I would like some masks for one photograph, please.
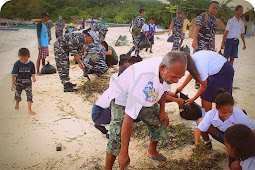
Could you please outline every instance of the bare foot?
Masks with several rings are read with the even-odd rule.
[[[35,115],[36,113],[31,110],[30,110],[27,112],[31,115]]]
[[[36,75],[41,76],[42,75],[39,71]]]
[[[160,154],[157,152],[153,153],[149,153],[149,151],[147,151],[147,153],[148,157],[156,161],[161,164],[165,163],[167,161],[166,157],[165,157],[161,154]]]
[[[19,110],[19,103],[16,103],[15,108],[15,110]]]

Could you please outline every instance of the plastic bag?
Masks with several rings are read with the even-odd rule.
[[[187,52],[189,55],[190,53],[190,49],[188,45],[187,44],[184,48],[184,44],[180,49],[180,51]]]
[[[170,36],[169,37],[167,40],[167,42],[174,42],[174,35],[173,34]]]
[[[141,49],[146,48],[150,48],[150,46],[151,46],[149,41],[147,37],[146,38],[145,34],[141,34],[140,39],[139,48]]]
[[[52,74],[56,73],[56,68],[49,63],[49,60],[48,60],[46,65],[42,67],[41,72],[41,74]]]
[[[194,102],[189,105],[183,105],[185,106],[181,109],[180,107],[180,116],[185,119],[190,120],[196,120],[202,117],[202,113],[201,106],[200,106],[196,103]],[[183,100],[187,100],[190,98],[186,95],[184,95],[181,91],[180,94],[180,98],[185,99]]]

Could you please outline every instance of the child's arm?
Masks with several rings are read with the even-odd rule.
[[[35,82],[36,80],[35,74],[32,74],[32,81]]]
[[[194,141],[195,149],[197,145],[201,134],[201,132],[198,128],[195,130],[194,137]]]
[[[14,91],[16,87],[15,88],[15,83],[16,75],[12,75],[12,83],[11,90]]]
[[[174,93],[172,92],[171,92],[167,94],[166,97],[166,102],[177,102],[180,107],[183,107],[184,103],[184,100],[181,98],[176,98]]]

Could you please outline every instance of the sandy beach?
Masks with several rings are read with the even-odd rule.
[[[14,110],[14,92],[11,91],[11,72],[14,62],[18,60],[17,53],[20,47],[24,47],[29,48],[31,55],[31,59],[35,64],[38,55],[36,34],[36,30],[27,30],[21,29],[16,32],[4,31],[0,31],[0,89],[1,98],[0,129],[0,169],[23,169],[27,168],[34,169],[90,169],[97,165],[104,166],[105,162],[105,151],[107,140],[98,130],[94,128],[91,118],[91,112],[92,104],[84,99],[84,96],[76,93],[64,93],[58,74],[36,76],[37,81],[33,85],[33,103],[32,107],[36,114],[34,117],[27,113],[27,105],[25,93],[23,92],[19,111]],[[254,47],[255,37],[246,38],[246,45],[247,49],[243,52],[241,41],[239,47],[239,58],[235,60],[234,65],[235,71],[233,95],[235,100],[235,106],[246,110],[250,118],[255,119],[255,113],[253,107],[255,97],[255,75],[253,72],[255,61],[254,55],[255,51]],[[118,55],[125,53],[133,46],[131,35],[127,27],[110,27],[105,39],[109,45],[113,46]],[[143,166],[151,163],[151,161],[146,155],[146,149],[149,142],[144,143],[131,139],[130,147],[131,169],[143,169]],[[153,53],[146,52],[143,50],[140,54],[144,59],[154,57],[162,56],[172,49],[172,43],[166,42],[168,36],[166,32],[155,36],[155,43],[153,47]],[[179,115],[179,110],[176,103],[168,103],[166,108],[171,124],[176,124],[183,123],[190,127],[195,128],[191,121],[184,120]],[[188,145],[182,150],[160,150],[161,153],[169,159],[187,158],[192,152],[192,146]],[[84,80],[83,74],[78,65],[71,65],[70,70],[70,75],[71,81],[77,83],[79,87]],[[114,47],[114,45],[119,35],[126,35],[130,42],[129,46],[124,46]],[[54,28],[52,28],[52,40],[49,47],[50,55],[48,58],[51,64],[55,66],[55,61],[53,51],[53,44],[55,40]],[[194,80],[182,91],[192,97],[196,92],[194,86]],[[226,152],[224,146],[214,141],[212,149]],[[219,51],[223,34],[216,35],[216,47]],[[172,92],[184,81],[186,76],[181,79],[179,83],[172,85]],[[62,151],[57,152],[56,147],[57,143],[62,143],[63,147]],[[192,39],[188,38],[183,43],[191,47]],[[227,167],[228,161],[226,158],[222,163],[223,170]],[[197,99],[196,103],[201,104],[200,99]],[[118,168],[116,160],[114,168]],[[116,65],[110,72],[117,68]]]

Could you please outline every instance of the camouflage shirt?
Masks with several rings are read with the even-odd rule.
[[[181,34],[181,30],[183,26],[183,22],[184,22],[182,18],[178,17],[174,17],[171,22],[171,23],[175,24],[173,26],[173,34]]]
[[[54,44],[54,51],[57,50],[59,50],[63,52],[64,53],[68,53],[70,52],[74,54],[80,54],[84,46],[84,44],[86,41],[86,35],[82,33],[69,33],[59,37]]]
[[[140,15],[135,19],[134,24],[135,24],[141,29],[142,29],[142,25],[143,26],[145,22],[145,18],[144,20],[143,16]]]
[[[98,55],[99,54],[100,59],[101,59],[105,60],[106,56],[106,51],[104,47],[98,43],[93,42],[89,44],[88,43],[87,48],[86,46],[84,53],[85,51],[88,55],[87,56],[89,55],[96,54]]]
[[[202,26],[203,24],[204,18],[205,20],[205,15],[204,13],[200,15],[197,17],[196,26],[201,26],[200,30],[199,31],[197,39],[200,40],[198,39],[203,39],[208,41],[208,42],[212,43],[212,41],[215,37],[216,30],[217,26],[217,24],[215,16],[211,17],[207,11],[208,15],[208,19],[207,24],[204,25],[206,26]]]
[[[65,26],[64,22],[60,21],[57,21],[55,25],[56,31],[58,32],[63,31],[63,29]]]
[[[93,25],[91,29],[93,29],[91,30],[95,32],[96,31],[100,32],[104,31],[108,31],[108,28],[104,25],[100,23],[96,24],[94,24],[94,27]]]

